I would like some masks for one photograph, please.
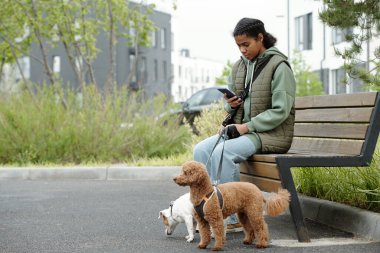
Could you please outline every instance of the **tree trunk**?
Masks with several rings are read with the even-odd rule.
[[[114,46],[116,42],[115,29],[115,24],[113,16],[112,8],[112,4],[110,0],[108,0],[109,22],[110,25],[109,30],[110,28],[109,35],[109,68],[105,85],[105,88],[106,94],[111,94],[112,91],[114,87],[115,81],[115,76],[116,60],[115,62],[116,55],[115,46]]]

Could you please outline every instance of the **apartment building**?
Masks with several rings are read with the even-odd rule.
[[[177,102],[185,101],[188,98],[193,94],[199,90],[216,85],[215,79],[221,76],[225,64],[216,61],[199,58],[191,57],[189,49],[181,49],[178,51],[173,51],[173,80],[171,93],[174,101]]]
[[[288,54],[291,59],[294,54],[294,49],[300,51],[307,64],[310,65],[312,70],[319,74],[326,94],[351,93],[365,91],[369,89],[364,86],[362,81],[348,76],[343,68],[344,60],[335,55],[335,48],[341,50],[349,45],[345,40],[345,34],[353,33],[352,29],[341,30],[337,29],[333,29],[322,23],[319,17],[319,13],[326,8],[322,1],[314,0],[287,0],[286,12],[283,16],[288,17],[287,22],[283,25],[287,25],[287,42]],[[372,64],[369,60],[374,54],[374,49],[380,45],[380,38],[378,37],[363,44],[363,51],[360,56],[361,66],[369,70],[373,68]]]
[[[147,98],[162,93],[169,97],[171,93],[171,38],[171,14],[155,10],[149,17],[153,22],[157,28],[152,34],[152,42],[150,47],[139,47],[136,55],[135,46],[130,46],[125,38],[118,38],[118,44],[116,45],[115,72],[115,80],[118,86],[129,84],[131,90],[141,90]],[[47,82],[48,78],[41,63],[36,60],[42,58],[41,49],[35,44],[31,46],[30,55],[18,59],[22,71],[16,66],[5,66],[0,85],[0,90],[7,91],[17,90],[17,83],[24,78],[38,84]],[[58,76],[64,85],[69,85],[75,89],[79,86],[77,79],[68,58],[63,43],[58,43],[56,47],[50,49],[47,55],[48,63],[53,72]],[[97,45],[99,53],[92,65],[96,82],[99,88],[103,88],[107,78],[110,57],[108,47],[108,34],[101,33],[97,38]],[[84,73],[83,77],[86,83],[90,83],[90,77],[88,73]],[[137,67],[132,67],[135,59],[137,54],[138,58],[137,63]],[[83,64],[83,59],[75,59],[77,64]],[[130,81],[129,75],[131,71],[135,71]],[[133,31],[128,31],[132,35]]]

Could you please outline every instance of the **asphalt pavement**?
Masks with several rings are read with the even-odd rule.
[[[162,222],[158,218],[159,211],[167,207],[171,201],[188,191],[188,188],[178,186],[169,178],[158,178],[146,180],[100,180],[66,179],[52,180],[46,179],[24,180],[16,180],[4,179],[0,180],[0,253],[38,252],[42,253],[89,252],[93,253],[118,252],[144,253],[149,252],[159,253],[178,252],[211,252],[211,245],[205,250],[198,249],[199,233],[195,237],[195,242],[187,244],[185,240],[186,230],[184,224],[180,224],[172,236],[165,236]],[[257,249],[252,245],[243,245],[243,233],[228,234],[223,252],[342,252],[346,253],[355,252],[380,252],[380,243],[356,237],[349,233],[334,229],[308,220],[307,225],[312,239],[312,243],[298,243],[289,213],[276,217],[267,217],[271,240],[269,247],[265,249]]]

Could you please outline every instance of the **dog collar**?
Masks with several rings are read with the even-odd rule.
[[[198,215],[204,219],[204,213],[203,209],[205,204],[212,196],[216,191],[217,195],[217,196],[219,203],[220,208],[223,209],[223,204],[224,206],[222,194],[218,188],[214,186],[214,190],[206,195],[201,199],[203,199],[199,205],[195,206],[194,207],[194,208]]]
[[[170,216],[174,221],[178,222],[174,217],[172,213],[173,211],[173,209],[174,201],[171,201],[169,205],[170,209]]]
[[[170,215],[172,218],[172,211],[174,203],[174,201],[171,201],[169,207],[170,205]]]

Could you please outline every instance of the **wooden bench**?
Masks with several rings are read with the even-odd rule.
[[[347,94],[301,97],[297,97],[295,104],[296,111],[294,137],[291,148],[287,154],[258,154],[241,164],[240,170],[241,181],[246,181],[254,183],[263,191],[276,191],[281,187],[286,188],[291,194],[290,212],[294,222],[299,242],[306,242],[310,241],[290,169],[294,167],[347,167],[368,166],[371,162],[378,138],[380,126],[380,96],[378,92]]]

